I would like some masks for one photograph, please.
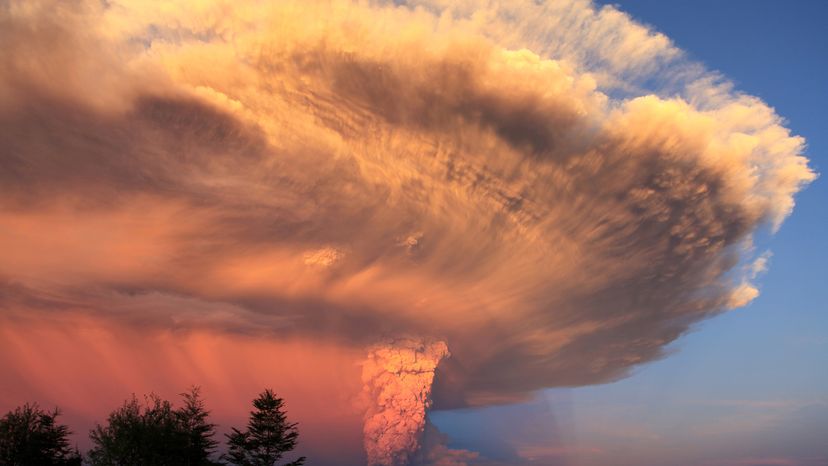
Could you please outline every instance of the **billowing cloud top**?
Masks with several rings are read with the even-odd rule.
[[[668,39],[635,23],[611,6],[597,9],[587,2],[519,3],[506,7],[476,2],[428,2],[397,5],[378,2],[113,2],[6,2],[0,12],[0,270],[0,311],[5,319],[44,319],[56,313],[103,316],[134,327],[192,329],[330,341],[348,347],[368,347],[385,338],[412,337],[446,342],[452,355],[439,369],[434,396],[437,408],[516,400],[539,388],[597,383],[623,375],[632,366],[662,356],[664,347],[701,319],[748,302],[758,293],[751,283],[752,235],[760,227],[776,228],[792,210],[794,193],[815,177],[801,154],[805,141],[789,133],[773,110],[757,99],[734,92],[724,80],[687,61]]]

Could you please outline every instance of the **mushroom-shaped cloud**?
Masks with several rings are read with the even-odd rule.
[[[585,2],[443,5],[439,2],[193,2],[159,7],[151,2],[114,0],[70,6],[59,2],[6,2],[0,9],[0,227],[1,311],[9,318],[31,318],[68,310],[120,320],[130,325],[293,337],[366,348],[389,338],[411,337],[420,342],[445,342],[452,356],[437,369],[434,407],[481,405],[517,400],[540,388],[598,383],[620,377],[635,365],[655,359],[695,322],[750,301],[758,293],[751,283],[754,233],[764,225],[775,229],[792,210],[794,194],[815,177],[801,153],[805,142],[784,128],[779,117],[760,100],[734,92],[725,81],[688,62],[667,38],[638,25],[611,6],[597,9]]]

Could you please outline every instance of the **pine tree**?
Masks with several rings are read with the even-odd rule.
[[[283,399],[277,397],[272,390],[266,389],[253,402],[255,410],[251,412],[246,432],[233,428],[231,433],[227,434],[229,451],[222,458],[237,466],[273,466],[282,458],[284,454],[293,450],[297,444],[298,436],[297,423],[289,423],[286,416]],[[282,466],[300,466],[304,464],[305,456],[286,464]]]
[[[57,423],[56,419],[60,414],[58,407],[52,412],[45,412],[36,404],[27,404],[7,413],[0,421],[0,465],[5,466],[31,465],[54,466],[58,465],[67,466],[81,465],[81,457],[78,451],[69,447],[68,437],[71,433],[67,426]]]
[[[200,388],[194,385],[189,392],[181,393],[184,404],[177,412],[181,427],[186,436],[185,457],[185,465],[192,466],[212,465],[210,458],[218,443],[213,437],[216,425],[207,421],[209,414],[205,407],[205,403],[200,397]]]

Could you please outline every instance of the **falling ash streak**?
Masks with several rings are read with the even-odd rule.
[[[442,359],[450,355],[445,342],[406,338],[391,341],[372,347],[364,363],[362,372],[363,394],[367,407],[364,420],[364,445],[368,458],[368,466],[405,466],[417,451],[426,423],[426,411],[431,404],[431,390],[436,368]]]

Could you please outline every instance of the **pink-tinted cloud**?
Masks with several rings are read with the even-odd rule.
[[[63,407],[65,419],[75,431],[80,445],[87,445],[85,430],[104,420],[107,410],[116,409],[132,392],[139,396],[153,392],[173,399],[189,385],[200,385],[220,431],[228,431],[230,426],[240,427],[245,423],[251,400],[265,387],[271,387],[286,399],[289,418],[300,422],[300,451],[311,452],[322,463],[364,464],[361,442],[362,413],[357,409],[355,395],[361,389],[360,368],[352,362],[363,355],[361,349],[349,349],[328,343],[285,339],[261,338],[208,331],[193,331],[165,329],[135,329],[80,315],[59,315],[47,321],[24,318],[3,318],[0,333],[4,350],[0,355],[0,372],[5,374],[0,384],[0,409],[9,409],[24,400],[36,400],[46,406],[57,405]]]

